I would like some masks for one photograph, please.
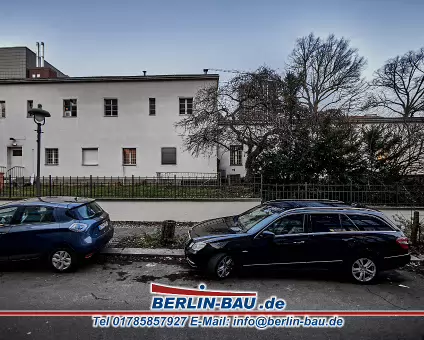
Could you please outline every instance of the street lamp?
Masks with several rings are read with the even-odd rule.
[[[40,164],[41,142],[41,126],[45,124],[45,118],[47,117],[51,117],[50,113],[47,111],[42,109],[42,105],[38,103],[38,108],[34,108],[28,111],[29,114],[33,116],[34,121],[37,125],[37,163],[36,186],[36,196],[39,197],[41,196],[40,173]]]

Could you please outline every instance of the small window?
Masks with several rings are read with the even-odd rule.
[[[82,151],[82,165],[89,166],[93,166],[98,165],[98,148],[83,148]]]
[[[232,145],[234,146],[230,146],[230,166],[241,166],[242,164],[242,151],[243,147],[240,145]]]
[[[349,217],[343,214],[341,214],[340,217],[340,219],[342,231],[359,231],[359,229],[357,227]]]
[[[392,227],[382,220],[376,217],[367,215],[351,215],[349,214],[348,216],[359,229],[359,230],[364,231],[391,231],[395,230]]]
[[[8,207],[0,209],[0,227],[4,225],[14,224],[13,223],[13,218],[17,209],[17,207]]]
[[[32,118],[33,115],[28,112],[30,110],[33,108],[33,100],[27,100],[27,118]]]
[[[149,115],[156,115],[156,102],[155,98],[149,98]]]
[[[136,149],[134,148],[124,148],[123,151],[123,165],[136,165]]]
[[[20,157],[18,156],[22,156],[22,149],[13,149],[12,152],[12,156],[16,157],[16,156]]]
[[[18,217],[19,221],[19,224],[38,224],[51,223],[55,222],[53,211],[54,209],[50,207],[40,206],[28,206],[23,210],[22,215]]]
[[[276,235],[295,234],[304,233],[304,214],[297,214],[295,215],[291,215],[283,217],[272,223],[267,229],[268,231],[272,232]]]
[[[66,117],[77,117],[77,99],[66,99],[62,101],[64,106],[63,109],[63,116]]]
[[[179,114],[181,115],[192,114],[193,108],[193,98],[179,98]]]
[[[104,115],[107,117],[117,117],[118,115],[118,100],[116,99],[104,99]]]
[[[312,229],[312,232],[316,233],[323,232],[333,232],[340,231],[341,229],[340,221],[339,216],[338,214],[311,214],[310,217]]]
[[[161,149],[161,153],[162,165],[176,165],[176,148],[174,147],[164,147],[162,148]]]
[[[6,102],[4,101],[0,101],[0,118],[5,118],[6,116]]]
[[[57,148],[46,148],[45,151],[45,164],[48,165],[59,165],[59,152]]]

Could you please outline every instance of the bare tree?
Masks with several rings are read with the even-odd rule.
[[[402,56],[398,56],[386,62],[386,64],[375,73],[375,77],[372,82],[372,87],[376,90],[370,97],[364,108],[366,109],[378,107],[382,107],[387,109],[393,113],[401,115],[404,117],[412,117],[416,114],[420,114],[424,113],[424,48],[415,52],[411,50]]]
[[[311,114],[316,114],[320,111],[324,111],[328,109],[340,109],[346,111],[354,109],[357,105],[361,96],[364,92],[366,85],[361,76],[361,74],[366,64],[365,59],[359,55],[356,49],[349,47],[349,41],[343,38],[337,39],[334,35],[330,35],[326,40],[316,37],[311,33],[310,35],[297,40],[296,45],[290,57],[289,64],[290,69],[301,78],[300,102],[306,106]]]
[[[188,115],[174,125],[180,130],[185,148],[196,156],[200,154],[215,154],[217,146],[222,150],[228,150],[232,144],[244,145],[247,151],[245,165],[247,179],[251,178],[254,160],[260,155],[262,151],[276,143],[281,133],[287,127],[282,99],[283,81],[276,72],[266,67],[263,67],[254,72],[240,74],[218,87],[211,87],[199,91],[194,100],[193,115]]]

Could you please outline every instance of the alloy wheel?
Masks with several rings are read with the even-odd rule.
[[[377,268],[375,264],[371,259],[365,258],[360,258],[353,263],[352,268],[352,274],[354,278],[358,281],[363,282],[368,282],[372,280],[375,276],[377,272]]]
[[[233,267],[234,267],[234,263],[233,259],[229,256],[224,256],[219,262],[217,266],[217,273],[218,277],[223,278],[225,278],[229,276],[232,271]]]
[[[70,254],[65,250],[60,250],[55,252],[52,256],[51,260],[52,264],[57,270],[62,271],[68,270],[72,263],[72,258]]]

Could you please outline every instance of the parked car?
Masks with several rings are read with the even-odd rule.
[[[382,212],[364,208],[354,208],[341,202],[329,201],[296,201],[277,200],[264,203],[239,215],[208,220],[195,225],[189,232],[190,239],[185,248],[186,261],[193,267],[205,270],[218,279],[226,278],[238,267],[305,267],[340,268],[355,281],[361,283],[369,283],[375,279],[379,271],[403,266],[410,261],[407,238]]]
[[[109,216],[93,199],[69,197],[41,197],[10,203],[0,206],[0,260],[5,261],[25,260],[41,258],[45,258],[53,269],[60,272],[72,271],[84,259],[90,258],[93,254],[103,248],[113,236],[114,230],[109,220]]]

